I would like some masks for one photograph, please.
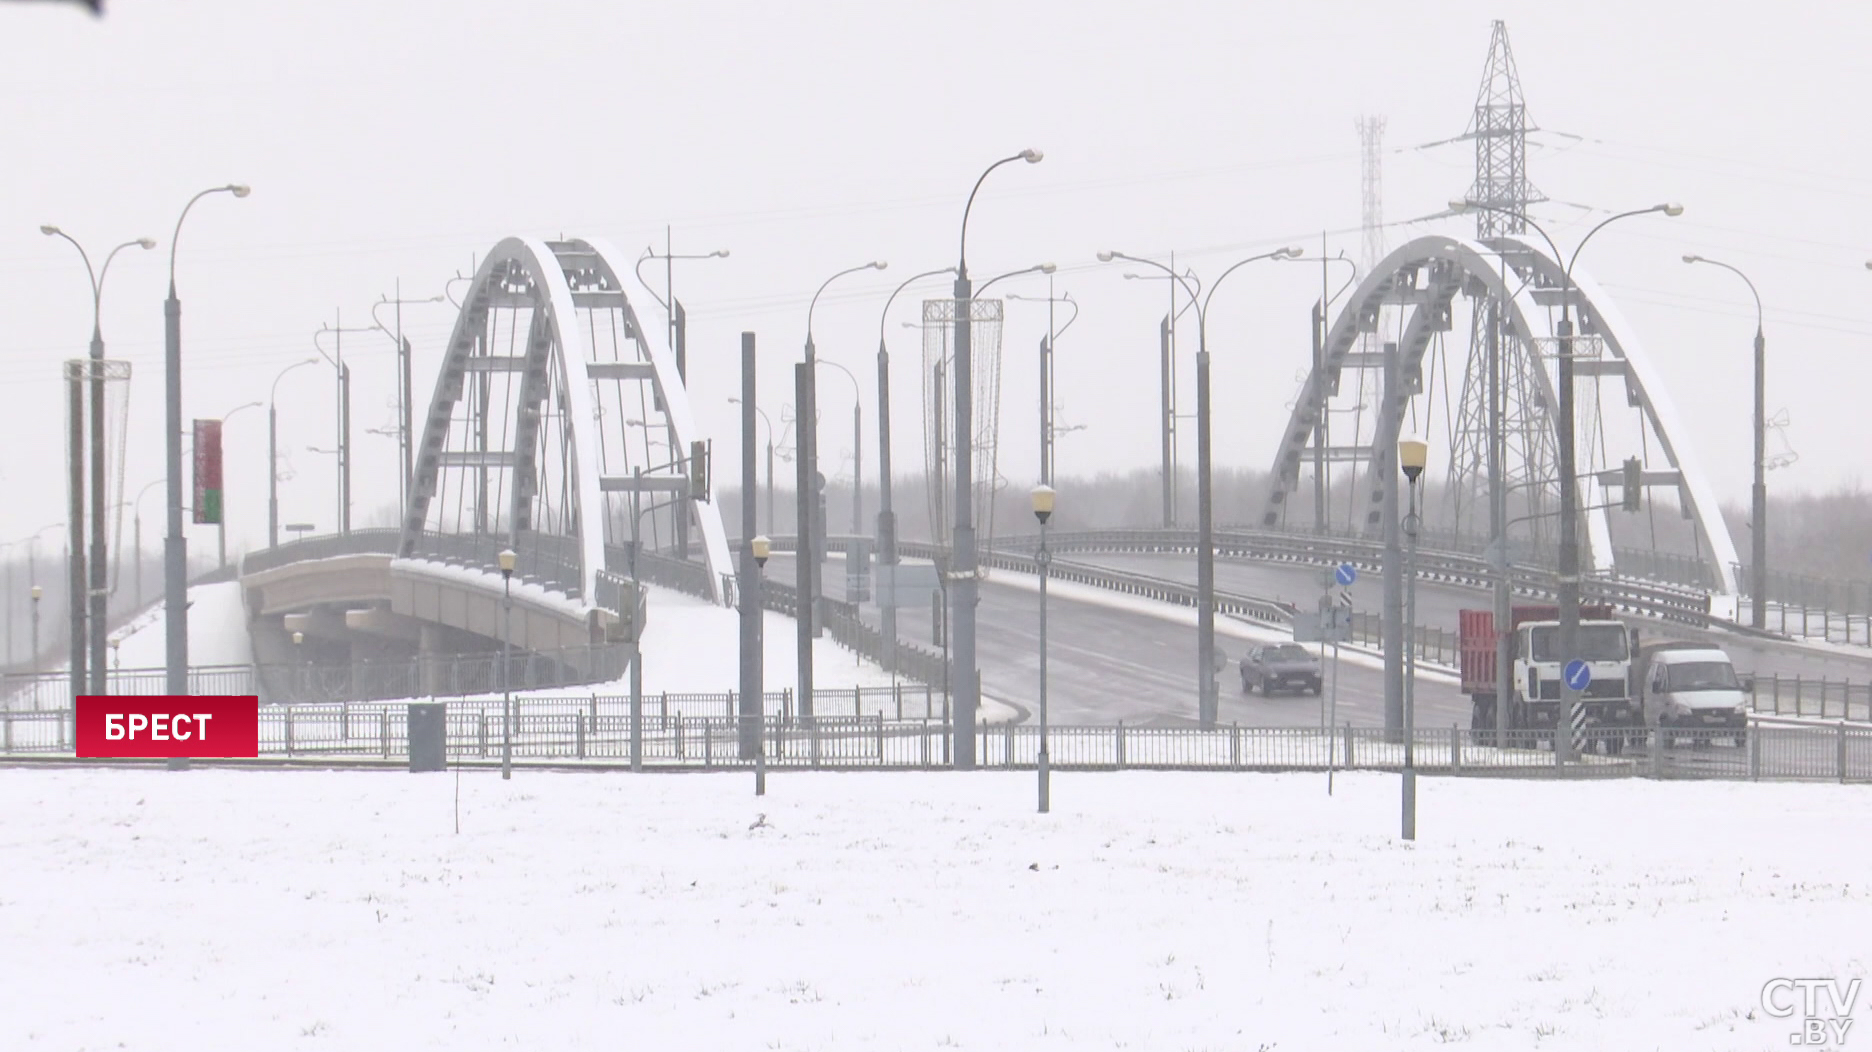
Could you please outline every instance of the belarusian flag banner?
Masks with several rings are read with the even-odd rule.
[[[221,434],[222,420],[194,420],[194,475],[193,522],[197,524],[221,524],[223,492]]]

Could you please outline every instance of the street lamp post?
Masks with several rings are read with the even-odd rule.
[[[1054,389],[1055,373],[1053,359],[1057,341],[1077,320],[1080,308],[1069,292],[1061,296],[1054,295],[1053,280],[1049,273],[1048,295],[1044,297],[1024,297],[1016,293],[1007,294],[1007,300],[1044,301],[1048,306],[1048,335],[1041,345],[1039,357],[1039,406],[1040,478],[1043,485],[1050,485],[1055,479],[1055,443],[1057,435],[1053,417],[1055,410]],[[1058,302],[1072,305],[1073,312],[1064,325],[1055,329],[1055,306]]]
[[[880,580],[888,578],[889,597],[880,595],[884,634],[887,640],[885,652],[886,667],[894,676],[897,670],[897,634],[895,572],[881,569],[898,565],[892,479],[889,356],[885,332],[889,310],[897,295],[911,284],[924,279],[952,273],[954,269],[945,267],[916,274],[898,285],[888,297],[880,314],[877,361],[880,506],[877,518],[877,543]]]
[[[1210,404],[1210,359],[1206,344],[1206,321],[1208,306],[1223,281],[1236,270],[1257,260],[1297,258],[1304,253],[1301,247],[1286,247],[1248,257],[1231,265],[1211,285],[1197,308],[1199,342],[1196,384],[1198,440],[1198,649],[1199,723],[1203,729],[1214,729],[1218,718],[1219,699],[1214,628],[1214,581],[1212,435]],[[1122,259],[1155,267],[1182,283],[1194,303],[1195,291],[1172,268],[1152,260],[1109,250],[1098,253],[1100,262]]]
[[[103,265],[94,271],[87,253],[79,242],[56,226],[44,225],[40,228],[43,235],[62,238],[77,250],[85,266],[93,295],[93,329],[89,349],[91,527],[90,540],[88,602],[73,602],[72,679],[75,697],[82,689],[88,661],[90,693],[100,695],[107,693],[108,578],[106,524],[105,404],[104,341],[101,332],[101,296],[111,263],[118,252],[132,246],[153,250],[157,242],[146,237],[118,244],[106,255]],[[79,420],[73,418],[72,474],[74,485],[71,520],[75,569],[83,566],[84,499],[81,493],[84,455],[78,434]],[[79,409],[80,395],[74,390],[71,407]],[[74,570],[75,580],[83,581],[82,568]],[[90,626],[86,631],[87,606]]]
[[[279,474],[277,454],[277,386],[286,374],[296,368],[317,363],[317,357],[300,360],[282,369],[271,385],[268,403],[268,452],[269,474],[268,499],[269,516],[268,521],[268,547],[277,547],[279,543],[278,488]]]
[[[1404,759],[1402,773],[1402,839],[1414,841],[1416,828],[1416,772],[1414,766],[1414,690],[1416,641],[1415,590],[1417,540],[1420,528],[1419,481],[1427,462],[1427,443],[1417,437],[1408,437],[1398,442],[1398,462],[1408,485],[1409,509],[1403,523],[1407,542],[1405,576],[1406,591],[1405,638],[1406,673],[1404,683],[1403,728]]]
[[[1032,510],[1039,524],[1039,544],[1036,555],[1039,584],[1039,745],[1037,761],[1038,783],[1038,812],[1044,814],[1050,811],[1050,763],[1048,741],[1047,666],[1048,658],[1047,635],[1047,586],[1051,555],[1046,545],[1047,525],[1054,508],[1056,493],[1050,486],[1043,483],[1034,487],[1031,494]]]
[[[502,779],[511,779],[512,745],[512,731],[514,719],[511,685],[511,580],[517,559],[516,553],[510,547],[498,553],[498,562],[503,582],[502,617],[502,668],[503,712]]]
[[[773,429],[771,420],[765,412],[756,405],[753,410],[760,418],[765,429],[766,492],[765,496],[767,529],[774,530],[773,493],[774,480],[773,476],[774,454]],[[741,398],[731,396],[727,401],[732,404],[741,404]],[[743,499],[751,501],[755,498],[755,494],[746,494]]]
[[[30,641],[32,649],[31,662],[32,671],[38,672],[39,646],[39,611],[43,590],[41,586],[34,584],[30,586],[31,608],[31,630]]]
[[[399,504],[402,511],[407,511],[408,495],[413,479],[413,452],[412,419],[413,385],[411,347],[401,328],[401,307],[406,304],[446,303],[446,297],[439,294],[428,298],[408,300],[401,298],[399,278],[393,298],[383,296],[371,309],[372,319],[378,329],[392,337],[398,355],[398,439],[402,474],[399,485]],[[394,335],[377,319],[376,310],[383,305],[395,305]]]
[[[1753,296],[1757,310],[1757,327],[1754,339],[1754,363],[1753,474],[1751,510],[1751,613],[1753,626],[1759,629],[1766,628],[1767,554],[1768,514],[1765,481],[1766,462],[1765,443],[1765,344],[1762,301],[1754,284],[1741,270],[1729,264],[1688,253],[1682,257],[1685,264],[1706,263],[1729,271],[1743,280]]]
[[[226,523],[228,502],[224,497],[221,503],[220,520],[217,525],[218,533],[218,567],[225,569],[227,564],[226,555]],[[255,401],[238,406],[224,413],[221,418],[224,435],[226,422],[234,415],[245,409],[262,407],[265,403]]]
[[[206,196],[225,192],[242,199],[251,192],[246,185],[230,184],[198,192],[184,205],[172,236],[168,295],[165,304],[165,467],[167,479],[167,515],[164,557],[166,691],[173,696],[188,693],[187,595],[186,542],[182,521],[183,500],[181,374],[181,306],[176,287],[176,252],[182,225],[194,204]]]
[[[974,199],[988,176],[1000,167],[1020,160],[1033,165],[1043,160],[1043,153],[1031,148],[991,163],[978,177],[965,204],[960,229],[954,296],[953,377],[955,522],[952,545],[954,552],[948,572],[953,583],[953,616],[952,677],[955,693],[951,731],[953,740],[952,761],[955,768],[967,770],[975,767],[975,731],[980,691],[976,654],[976,609],[979,594],[977,546],[973,521],[973,393],[972,302],[975,294],[968,273],[966,257],[967,223]]]
[[[339,533],[349,535],[351,519],[351,481],[353,458],[351,439],[350,388],[350,372],[342,357],[342,334],[382,331],[381,326],[375,324],[365,327],[343,327],[341,310],[334,313],[338,324],[322,327],[314,333],[313,342],[318,353],[334,366],[337,385],[336,417]],[[328,333],[334,335],[334,352],[328,355],[318,341],[318,337]]]
[[[1169,282],[1169,305],[1160,328],[1160,434],[1162,523],[1165,530],[1176,526],[1176,427],[1175,342],[1176,326],[1182,314],[1196,305],[1202,283],[1188,268],[1179,273],[1175,271],[1175,255],[1171,253],[1171,263],[1164,275],[1123,274],[1126,280],[1165,280]],[[1176,292],[1180,285],[1191,300],[1180,309],[1176,308]]]
[[[677,260],[699,260],[729,257],[729,251],[724,249],[692,254],[674,254],[671,228],[666,225],[666,245],[664,253],[656,253],[654,248],[646,248],[645,254],[636,261],[635,271],[639,281],[648,290],[649,286],[643,279],[641,270],[643,263],[657,258],[665,262],[665,295],[660,301],[666,312],[668,345],[674,358],[679,378],[686,382],[686,313],[673,294],[673,262]],[[681,497],[673,522],[678,557],[687,559],[689,515]],[[676,441],[674,424],[668,426],[669,439],[672,444]]]
[[[847,275],[873,269],[883,271],[888,265],[886,261],[879,260],[841,270],[823,281],[809,303],[804,359],[810,375],[807,403],[799,408],[802,420],[796,422],[796,435],[804,465],[802,471],[806,484],[798,495],[808,529],[798,542],[796,556],[805,568],[801,572],[808,586],[801,612],[803,620],[809,623],[811,637],[817,637],[822,631],[823,562],[827,554],[824,541],[827,530],[819,503],[818,421],[816,388],[817,362],[813,323],[817,300],[834,281]],[[802,697],[801,706],[810,706],[810,700]]]
[[[832,367],[846,375],[853,385],[854,394],[853,417],[853,460],[852,533],[855,537],[862,533],[863,506],[862,501],[862,482],[861,387],[850,369],[830,360],[820,360],[819,364]]]
[[[1582,251],[1596,233],[1621,219],[1658,212],[1674,217],[1684,212],[1681,204],[1665,203],[1615,214],[1590,229],[1577,245],[1562,269],[1561,316],[1556,331],[1559,343],[1556,374],[1557,398],[1557,471],[1560,491],[1558,581],[1561,665],[1574,660],[1578,650],[1580,583],[1578,532],[1579,509],[1577,492],[1574,339],[1571,306],[1573,283],[1570,275]],[[1554,734],[1556,764],[1563,763],[1572,757],[1571,722],[1579,703],[1579,692],[1562,676],[1560,706]],[[1534,220],[1517,210],[1480,202],[1450,201],[1453,213],[1482,208],[1518,218],[1540,234],[1552,251],[1555,264],[1560,265],[1561,255],[1554,241]],[[1502,538],[1503,573],[1506,573],[1506,534]],[[1497,699],[1499,708],[1507,699]]]
[[[156,486],[164,484],[165,479],[156,479],[148,483],[140,490],[132,503],[133,509],[133,561],[134,605],[138,611],[142,609],[143,589],[141,530],[141,516],[140,511],[141,501],[146,493]]]

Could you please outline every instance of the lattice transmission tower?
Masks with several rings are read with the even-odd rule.
[[[1498,433],[1501,478],[1528,530],[1538,537],[1543,531],[1545,509],[1557,500],[1557,452],[1537,364],[1505,324],[1503,309],[1491,298],[1474,300],[1469,348],[1458,410],[1451,424],[1449,485],[1454,529],[1460,534],[1488,536],[1490,438]],[[1504,22],[1493,21],[1490,46],[1471,121],[1464,137],[1474,140],[1475,175],[1466,200],[1520,213],[1546,197],[1528,180],[1526,138],[1531,126]],[[1486,242],[1504,235],[1524,235],[1528,226],[1518,215],[1492,209],[1474,209],[1477,239]]]

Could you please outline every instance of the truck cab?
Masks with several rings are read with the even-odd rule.
[[[1730,737],[1738,747],[1746,745],[1749,700],[1728,656],[1719,648],[1676,646],[1650,653],[1644,680],[1647,707],[1655,712],[1661,738],[1670,737],[1673,730],[1692,732],[1690,736],[1703,742],[1712,737]]]
[[[1633,650],[1631,632],[1617,620],[1582,620],[1579,625],[1577,652],[1573,656],[1586,662],[1591,672],[1590,684],[1579,694],[1587,726],[1643,728],[1642,704],[1631,677]],[[1514,662],[1515,684],[1530,726],[1553,727],[1559,723],[1563,670],[1567,660],[1560,645],[1560,626],[1557,620],[1525,622],[1517,626]]]

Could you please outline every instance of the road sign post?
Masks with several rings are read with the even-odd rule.
[[[1583,754],[1585,720],[1587,715],[1582,701],[1574,704],[1556,723],[1564,723],[1572,745],[1572,754],[1577,757]],[[1567,687],[1583,696],[1591,681],[1591,668],[1584,660],[1574,659],[1567,662],[1563,669],[1563,678]],[[1556,737],[1562,729],[1556,725]]]

